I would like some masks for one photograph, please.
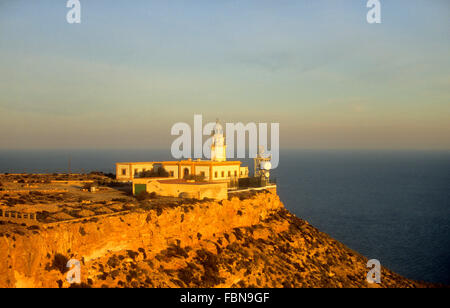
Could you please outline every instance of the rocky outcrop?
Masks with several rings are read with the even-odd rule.
[[[163,209],[159,208],[145,210],[139,209],[126,213],[103,217],[91,217],[73,222],[56,223],[39,229],[0,225],[0,287],[68,287],[65,277],[65,264],[69,258],[81,260],[81,278],[84,286],[103,287],[301,287],[373,287],[366,282],[366,259],[285,210],[277,195],[265,192],[246,198],[185,204]],[[418,287],[423,285],[403,278],[384,268],[381,287]]]

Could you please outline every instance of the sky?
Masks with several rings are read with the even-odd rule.
[[[367,24],[366,0],[297,0],[293,1],[279,0],[192,0],[126,1],[81,0],[81,24],[69,24],[66,20],[66,0],[29,1],[23,0],[0,0],[0,149],[103,148],[169,148],[177,136],[171,136],[170,129],[177,122],[193,123],[194,114],[202,114],[204,121],[280,123],[280,148],[313,149],[450,149],[450,2],[446,0],[381,0],[382,24]]]

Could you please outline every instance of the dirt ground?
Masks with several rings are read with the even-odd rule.
[[[62,182],[61,176],[53,175],[0,175],[0,208],[2,211],[24,213],[37,213],[37,220],[42,223],[47,223],[105,214],[111,214],[116,212],[125,211],[133,207],[136,200],[131,194],[131,186],[127,184],[118,183],[109,177],[96,174],[95,175],[77,176],[71,176],[70,182]],[[95,186],[95,192],[91,192],[89,186]],[[79,183],[74,181],[79,179]]]

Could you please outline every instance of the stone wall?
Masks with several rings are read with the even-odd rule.
[[[0,221],[18,223],[16,224],[34,225],[38,225],[39,223],[38,224],[36,213],[32,212],[24,212],[12,211],[5,209],[0,209]]]
[[[146,184],[147,192],[154,192],[159,195],[164,196],[193,198],[201,200],[201,199],[206,198],[221,200],[228,198],[228,192],[227,183],[223,182],[217,183],[188,183],[181,180],[142,179],[135,179],[133,182],[133,195],[135,192],[135,184]]]

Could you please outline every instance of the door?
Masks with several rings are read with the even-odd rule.
[[[135,184],[134,186],[135,190],[135,194],[136,196],[140,194],[141,192],[146,191],[146,184]]]

